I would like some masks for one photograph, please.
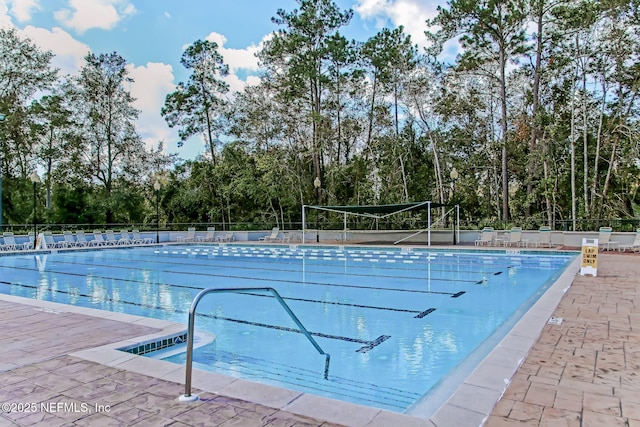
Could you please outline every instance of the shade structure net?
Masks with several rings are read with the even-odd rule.
[[[440,227],[443,223],[442,217],[450,217],[451,231],[456,232],[457,206],[450,206],[429,201],[422,201],[398,204],[336,206],[326,205],[304,205],[302,214],[304,237],[309,237],[308,229],[316,232],[316,241],[320,243],[320,234],[326,240],[347,243],[392,243],[396,244],[406,241],[410,241],[431,244],[430,233],[433,226],[431,210],[438,208],[443,208],[444,214],[436,220]],[[421,220],[417,222],[413,222],[417,227],[379,229],[380,222],[401,214],[412,216],[414,221],[418,213]],[[342,217],[341,230],[336,222],[331,222],[327,228],[326,221],[319,221],[319,212],[324,212],[323,218],[329,213],[333,218]],[[367,227],[350,227],[354,222],[353,217],[365,218],[360,224],[365,223]],[[423,235],[416,240],[417,235]],[[324,227],[321,234],[320,227]],[[312,235],[310,241],[314,240]]]

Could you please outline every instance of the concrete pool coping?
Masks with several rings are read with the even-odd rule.
[[[575,258],[555,282],[522,317],[511,330],[471,373],[448,399],[435,409],[433,402],[428,400],[414,407],[409,415],[349,403],[257,383],[194,369],[193,384],[194,388],[278,409],[313,419],[351,426],[385,426],[393,424],[407,426],[469,426],[482,425],[505,390],[510,379],[516,371],[533,345],[579,269],[579,257]],[[122,352],[118,349],[160,337],[183,332],[187,325],[136,316],[0,294],[0,300],[38,307],[45,310],[79,314],[158,329],[159,332],[71,353],[75,357],[115,368],[147,375],[154,378],[184,384],[184,366]]]

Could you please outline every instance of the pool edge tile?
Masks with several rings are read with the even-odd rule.
[[[296,399],[281,409],[290,412],[317,419],[322,419],[331,422],[356,427],[365,426],[369,425],[382,410],[377,408],[369,407],[304,393]]]

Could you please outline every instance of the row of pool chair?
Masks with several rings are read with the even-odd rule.
[[[0,251],[7,251],[26,250],[34,248],[34,233],[29,233],[29,241],[20,243],[17,242],[15,236],[12,232],[4,232],[0,238]]]
[[[128,230],[121,230],[117,234],[112,230],[107,230],[103,234],[101,230],[95,230],[90,234],[85,233],[83,230],[79,230],[74,233],[70,231],[63,231],[63,240],[56,240],[50,230],[42,233],[47,248],[69,248],[88,247],[111,246],[136,245],[149,244],[155,243],[154,239],[142,236],[139,230],[134,229],[130,234]],[[4,232],[1,237],[0,247],[0,251],[13,251],[34,249],[35,241],[35,235],[33,232],[29,233],[29,239],[27,242],[17,243],[15,235],[11,232]]]
[[[499,232],[491,227],[484,227],[480,232],[479,237],[475,241],[475,246],[492,246],[515,247],[546,247],[551,248],[554,246],[551,241],[551,228],[547,227],[541,227],[538,231],[538,239],[535,241],[530,241],[522,238],[522,227],[513,227],[509,230]]]
[[[63,231],[63,236],[64,240],[55,242],[53,236],[49,233],[45,233],[44,236],[47,247],[61,247],[65,248],[78,247],[115,246],[132,245],[151,244],[155,241],[151,238],[142,236],[139,230],[135,229],[130,233],[125,228],[117,234],[112,230],[106,230],[104,234],[99,230],[94,230],[92,234],[93,239],[89,239],[84,231],[79,230],[74,233],[70,231]]]

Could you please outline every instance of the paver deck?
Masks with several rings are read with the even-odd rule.
[[[11,426],[150,426],[257,426],[290,427],[317,426],[329,427],[338,425],[301,416],[234,398],[201,392],[199,401],[186,404],[176,400],[183,390],[182,384],[163,380],[139,373],[118,369],[70,355],[76,351],[91,348],[112,342],[159,332],[156,328],[76,313],[62,312],[35,306],[0,300],[0,328],[3,332],[0,352],[0,427]]]
[[[640,427],[640,256],[636,254],[599,254],[598,277],[577,275],[552,316],[563,319],[560,324],[547,324],[485,424],[488,427],[515,426]]]
[[[241,398],[242,392],[226,394],[199,391],[200,401],[188,404],[178,402],[176,398],[184,389],[180,382],[145,374],[143,370],[120,368],[79,356],[106,344],[159,333],[158,321],[129,321],[122,315],[97,317],[79,310],[69,312],[52,309],[52,305],[27,303],[20,299],[6,296],[0,300],[0,328],[2,335],[0,346],[0,404],[11,405],[0,410],[0,426],[188,426],[324,426],[353,425],[350,421],[328,422],[329,417],[311,418],[266,405],[247,402]],[[600,254],[598,277],[577,275],[552,316],[563,319],[560,324],[547,324],[486,422],[485,426],[619,426],[640,427],[640,301],[637,296],[640,285],[640,255]],[[436,426],[430,421],[420,422],[407,418],[407,423],[392,421],[386,425],[413,425]],[[358,425],[384,425],[384,414],[374,422],[360,421]],[[162,369],[164,362],[155,361],[154,369]],[[317,410],[331,412],[333,407]],[[372,416],[364,413],[361,420]]]

